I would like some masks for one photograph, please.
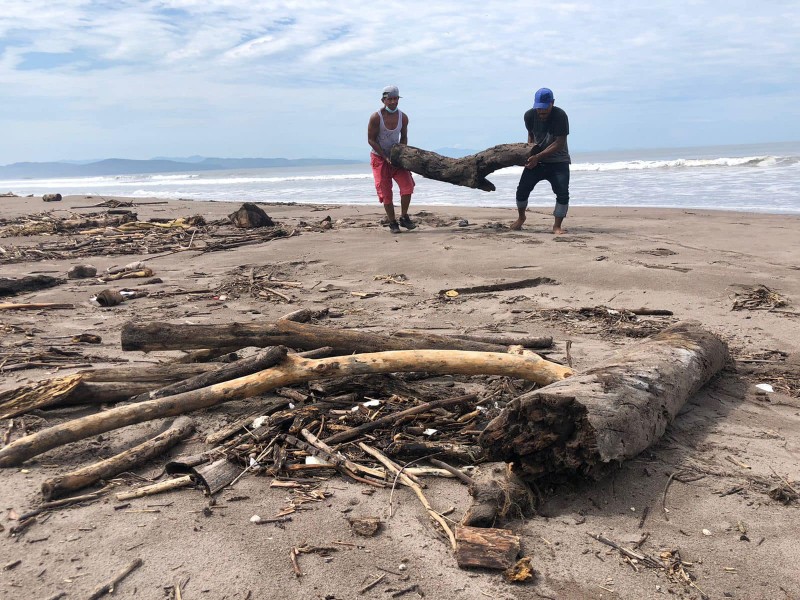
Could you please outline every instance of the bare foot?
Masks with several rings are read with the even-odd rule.
[[[558,235],[566,234],[567,230],[560,227],[553,227],[553,234]]]
[[[510,227],[511,230],[517,231],[521,230],[522,226],[526,219],[522,218],[518,218]]]

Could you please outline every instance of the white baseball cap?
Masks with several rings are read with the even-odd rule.
[[[386,86],[383,90],[382,94],[382,98],[391,97],[395,97],[400,98],[399,89],[396,85],[389,85],[391,86]]]

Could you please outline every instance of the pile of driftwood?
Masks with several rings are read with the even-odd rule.
[[[549,309],[538,311],[538,315],[546,320],[557,323],[561,327],[584,333],[599,333],[606,336],[615,335],[636,338],[643,338],[658,333],[674,322],[671,311],[664,309],[634,308],[611,308],[604,306]],[[658,317],[658,319],[640,318],[644,317]]]
[[[783,307],[788,305],[788,300],[779,293],[764,285],[758,285],[746,288],[743,292],[737,293],[731,310],[771,310]]]
[[[181,217],[176,219],[154,219],[139,221],[137,215],[131,208],[111,208],[104,212],[85,214],[73,214],[64,218],[45,213],[0,222],[0,237],[17,237],[45,235],[58,238],[40,242],[33,245],[0,244],[0,264],[32,261],[129,254],[145,255],[185,251],[213,252],[297,234],[295,229],[289,230],[273,222],[258,206],[247,204],[226,218],[209,224],[202,216]]]
[[[252,398],[252,412],[205,433],[206,449],[168,464],[167,471],[178,477],[116,496],[121,500],[197,483],[212,495],[250,472],[271,475],[275,485],[297,488],[298,502],[314,501],[320,475],[337,473],[371,487],[408,486],[454,550],[459,565],[504,568],[512,581],[531,577],[530,559],[517,560],[520,539],[510,531],[493,527],[515,507],[530,505],[530,491],[522,480],[557,474],[598,474],[609,464],[631,458],[657,440],[681,407],[728,359],[725,344],[693,323],[682,323],[619,353],[612,360],[580,374],[521,347],[507,348],[508,338],[499,341],[413,332],[390,336],[330,328],[307,322],[310,311],[297,311],[272,324],[188,325],[161,323],[127,323],[122,332],[123,350],[214,349],[219,353],[254,346],[263,350],[232,362],[95,369],[21,388],[3,395],[0,416],[8,419],[34,410],[80,403],[118,403],[115,407],[21,436],[0,449],[0,467],[18,466],[50,450],[137,423],[177,417],[159,435],[120,454],[42,482],[43,509],[71,499],[56,499],[114,477],[154,458],[190,435],[196,426],[188,414],[234,400]],[[452,528],[425,495],[424,476],[454,476],[469,484],[474,503],[459,526]],[[462,389],[445,387],[431,376],[466,375]],[[535,389],[521,394],[513,381],[524,380]],[[472,477],[459,466],[482,464]],[[286,519],[294,509],[291,505],[271,519]]]

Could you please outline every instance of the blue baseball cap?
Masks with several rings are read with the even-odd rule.
[[[535,100],[533,106],[534,109],[545,109],[549,108],[553,104],[554,100],[553,92],[548,88],[540,88],[535,94]]]

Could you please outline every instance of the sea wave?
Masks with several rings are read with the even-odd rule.
[[[695,168],[712,167],[765,167],[786,166],[800,163],[800,157],[770,156],[749,156],[747,157],[724,157],[708,159],[641,160],[593,163],[574,163],[571,168],[576,171],[610,171],[660,169]]]

